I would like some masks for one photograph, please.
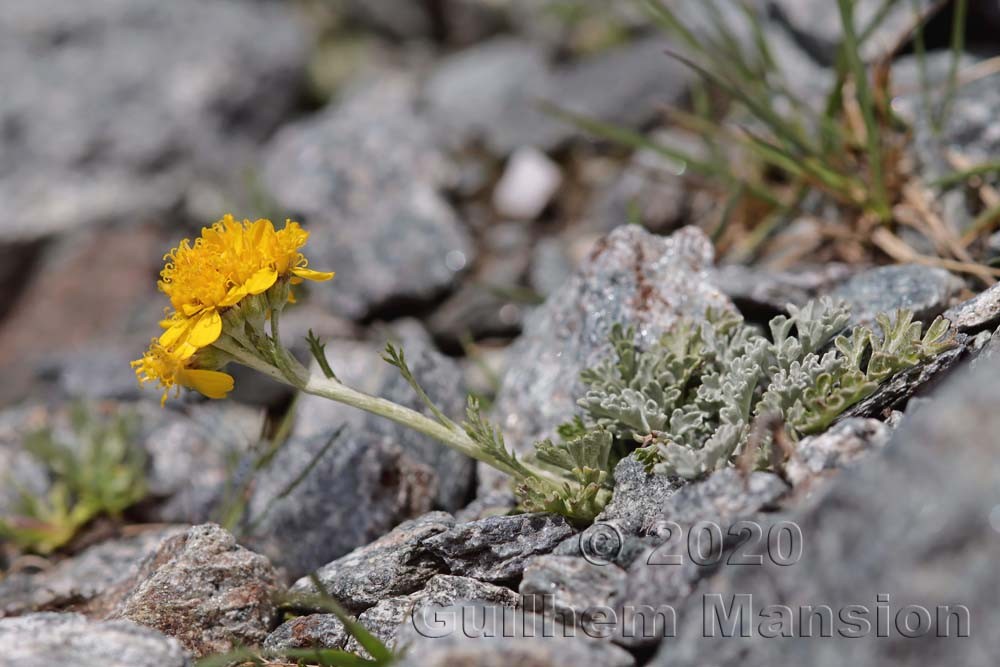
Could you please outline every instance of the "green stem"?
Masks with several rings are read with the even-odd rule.
[[[368,412],[385,418],[429,436],[458,451],[472,458],[485,463],[515,478],[521,477],[523,473],[509,466],[482,449],[460,428],[451,429],[417,411],[376,396],[370,395],[351,388],[338,381],[313,374],[300,389],[306,393],[324,397]],[[568,480],[554,479],[552,474],[527,462],[521,461],[521,465],[534,475],[550,482],[560,484]]]

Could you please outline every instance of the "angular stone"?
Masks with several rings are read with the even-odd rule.
[[[970,299],[954,306],[943,313],[943,317],[949,320],[954,328],[961,332],[977,331],[995,326],[1000,320],[1000,285],[994,285]]]
[[[608,339],[613,324],[634,325],[639,344],[649,344],[684,316],[699,317],[709,308],[732,308],[730,301],[711,284],[712,245],[702,232],[689,226],[666,238],[651,235],[637,226],[622,226],[598,242],[589,257],[568,282],[550,296],[544,305],[527,318],[523,334],[510,351],[509,365],[498,394],[495,411],[509,446],[522,455],[530,451],[534,442],[553,435],[556,427],[576,414],[575,400],[584,392],[578,375],[612,353]],[[480,492],[506,484],[500,475],[480,465]]]
[[[674,494],[684,486],[684,480],[669,476],[647,472],[644,464],[637,460],[634,455],[629,455],[620,461],[615,468],[614,475],[615,483],[612,499],[597,518],[597,522],[613,522],[629,533],[642,533],[651,519],[669,505]]]
[[[849,664],[864,667],[891,664],[990,664],[1000,651],[1000,635],[981,629],[998,627],[1000,616],[995,603],[1000,589],[994,566],[1000,551],[998,496],[1000,468],[996,454],[996,434],[1000,426],[1000,407],[995,390],[1000,364],[995,361],[956,375],[914,414],[907,414],[886,447],[863,464],[846,470],[828,485],[825,493],[796,512],[783,516],[801,528],[803,553],[791,566],[765,560],[760,567],[724,567],[702,590],[723,596],[717,601],[727,608],[736,593],[752,596],[754,612],[744,624],[748,637],[706,637],[703,625],[704,597],[698,594],[677,608],[678,638],[664,643],[650,665],[680,667],[710,664],[809,664],[821,667]],[[770,605],[786,605],[792,609],[792,637],[769,639],[760,633],[761,611]],[[818,640],[820,630],[815,624],[811,640],[799,620],[803,605],[827,605],[833,612],[832,638]],[[870,624],[851,627],[839,611],[849,608]],[[919,638],[907,638],[899,629],[907,615]],[[926,608],[926,616],[910,604]]]
[[[852,307],[852,324],[873,324],[877,313],[886,313],[892,316],[897,309],[904,308],[912,311],[916,320],[929,321],[946,310],[951,300],[962,287],[962,282],[954,275],[943,269],[914,264],[903,264],[876,268],[854,275],[832,292],[831,296],[846,300]]]
[[[424,89],[423,97],[436,132],[447,145],[457,148],[481,138],[501,156],[521,146],[531,145],[530,129],[517,120],[517,108],[531,105],[531,100],[541,98],[552,86],[547,53],[533,42],[511,38],[496,38],[489,41],[443,58],[431,74]]]
[[[818,477],[828,476],[833,472],[863,460],[869,455],[880,449],[887,443],[893,429],[884,422],[875,419],[851,418],[839,422],[822,434],[806,437],[797,444],[794,456],[785,464],[785,477],[796,487],[811,482]]]
[[[309,255],[314,266],[338,272],[332,288],[315,291],[316,297],[344,316],[360,320],[390,306],[427,301],[451,289],[460,271],[475,259],[471,238],[439,191],[452,180],[453,167],[438,148],[426,121],[416,113],[414,82],[401,76],[387,76],[371,86],[343,93],[343,103],[335,103],[312,118],[284,127],[272,141],[262,172],[262,182],[281,207],[301,218],[311,233]]]
[[[35,572],[23,571],[6,575],[0,582],[0,617],[20,615],[35,611],[85,611],[88,615],[101,616],[110,611],[107,607],[115,602],[102,595],[115,590],[116,586],[130,579],[147,556],[153,553],[164,540],[184,532],[185,528],[177,526],[144,530],[136,534],[112,539],[95,545],[46,569]]]
[[[531,558],[526,565],[519,589],[523,606],[526,610],[538,613],[552,613],[562,624],[571,625],[586,622],[588,610],[609,607],[613,595],[625,581],[625,571],[613,564],[595,564],[582,557],[549,555]]]
[[[454,519],[445,512],[433,512],[416,519],[404,522],[382,537],[318,569],[316,574],[330,595],[351,612],[360,612],[389,597],[404,595],[420,589],[426,581],[443,570],[442,564],[430,551],[426,544],[429,539],[454,527]],[[316,594],[311,578],[305,577],[293,584],[291,592],[299,594]]]
[[[250,529],[245,538],[254,548],[266,554],[293,577],[300,577],[362,545],[369,543],[402,521],[429,511],[436,493],[435,475],[430,468],[417,462],[389,438],[347,425],[335,439],[337,431],[307,439],[294,438],[286,442],[270,464],[255,477],[255,485],[248,507],[247,524]]]
[[[473,484],[474,461],[437,441],[391,421],[321,397],[302,395],[297,403],[292,435],[309,438],[332,434],[341,424],[350,423],[361,431],[384,436],[402,448],[408,456],[432,469],[437,477],[434,505],[447,511],[459,510],[467,501]],[[462,370],[456,362],[438,352],[426,330],[415,319],[394,322],[390,330],[378,332],[377,337],[392,341],[404,350],[407,363],[422,387],[438,408],[456,422],[464,418],[467,394]],[[433,417],[431,412],[396,369],[382,360],[384,346],[355,341],[333,340],[326,344],[326,353],[332,369],[345,384],[370,394],[382,397]]]
[[[452,573],[494,583],[512,582],[520,577],[527,561],[531,556],[547,553],[575,531],[563,517],[549,514],[522,514],[510,516],[495,516],[464,524],[457,525],[445,532],[427,539],[424,544],[432,553],[442,559]]]
[[[261,644],[267,636],[276,611],[274,599],[279,591],[276,572],[266,558],[240,547],[230,533],[213,524],[192,527],[187,533],[166,540],[152,556],[145,561],[124,590],[129,590],[109,617],[127,619],[174,637],[195,657],[230,651],[239,646]]]
[[[232,479],[232,461],[246,456],[260,438],[264,417],[261,410],[229,401],[191,405],[182,411],[161,409],[155,402],[136,403],[132,409],[127,403],[121,407],[126,411],[134,409],[139,416],[141,429],[140,440],[150,459],[148,481],[150,494],[163,499],[149,512],[149,519],[161,522],[198,524],[218,518],[228,484]]]
[[[284,649],[306,649],[310,648],[339,649],[343,648],[349,638],[347,631],[342,622],[333,614],[314,614],[294,618],[284,623],[268,635],[264,643],[264,648],[273,650]]]
[[[631,217],[636,217],[649,229],[665,229],[678,222],[686,215],[691,195],[688,179],[684,176],[688,166],[685,162],[669,158],[652,148],[643,148],[633,154],[617,179],[597,193],[588,210],[587,219],[588,225],[598,230],[609,231]],[[699,160],[705,157],[706,147],[695,135],[675,129],[655,131],[649,138],[651,142],[685,154]]]
[[[437,575],[429,580],[423,589],[409,595],[385,599],[360,614],[358,621],[391,649],[395,647],[396,636],[404,626],[412,625],[414,617],[422,613],[426,606],[445,607],[468,601],[474,601],[514,608],[518,602],[518,595],[512,590],[464,577],[444,575]],[[347,645],[347,650],[363,655],[364,651],[356,639],[351,638]]]
[[[716,471],[704,481],[689,483],[672,496],[659,513],[649,518],[649,526],[644,535],[650,547],[630,564],[624,581],[614,596],[614,605],[619,623],[614,626],[614,640],[627,647],[654,646],[665,636],[664,618],[655,613],[664,605],[674,606],[684,601],[696,588],[701,581],[729,560],[732,548],[739,544],[742,537],[741,521],[757,521],[766,533],[769,521],[763,518],[762,511],[771,507],[787,492],[788,486],[773,473],[754,472],[745,480],[734,467]],[[700,550],[701,540],[707,544],[721,536],[722,543]]]
[[[425,92],[428,114],[433,120],[442,139],[460,145],[479,138],[495,155],[504,156],[521,147],[530,146],[548,152],[579,135],[580,131],[571,124],[545,113],[538,105],[538,100],[547,100],[567,109],[611,123],[637,127],[655,118],[660,107],[678,102],[686,91],[691,75],[662,53],[670,44],[660,36],[636,40],[566,65],[551,67],[545,49],[529,42],[500,38],[466,50],[445,59],[431,76]]]
[[[73,665],[77,667],[190,667],[191,663],[177,640],[128,621],[99,622],[91,621],[78,614],[39,613],[20,617],[0,620],[0,651],[4,665],[23,667],[50,667],[54,665]]]
[[[507,665],[519,665],[525,667],[579,667],[583,665],[600,665],[604,667],[634,667],[635,659],[626,651],[608,642],[592,638],[575,626],[565,626],[547,618],[515,609],[471,603],[467,603],[434,610],[417,628],[407,624],[397,638],[397,649],[404,651],[402,667],[454,667],[458,665],[481,667],[503,667]]]
[[[517,505],[517,500],[513,493],[506,491],[499,491],[478,498],[455,514],[456,522],[460,524],[479,520],[492,516],[508,515]]]
[[[246,3],[229,0],[178,0],[167,5],[156,0],[104,0],[82,4],[51,0],[28,3],[6,0],[0,4],[0,78],[7,83],[1,101],[0,199],[5,203],[0,242],[41,238],[63,230],[111,220],[130,222],[172,212],[189,188],[206,184],[224,185],[250,161],[255,147],[294,106],[304,78],[307,41],[292,9],[279,3]]]
[[[842,264],[828,264],[806,270],[782,272],[773,272],[740,265],[727,265],[719,268],[716,274],[718,287],[730,297],[746,318],[765,323],[771,316],[785,311],[787,305],[792,304],[800,306],[822,294],[829,292],[850,275],[851,268]]]

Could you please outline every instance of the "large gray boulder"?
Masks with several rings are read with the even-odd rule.
[[[844,472],[804,508],[786,517],[802,529],[802,555],[789,566],[767,559],[758,567],[724,567],[677,609],[678,637],[665,641],[651,665],[677,667],[711,664],[905,665],[946,664],[991,666],[1000,652],[1000,636],[990,630],[1000,623],[995,603],[1000,591],[994,567],[1000,551],[1000,460],[996,455],[996,434],[1000,426],[1000,409],[995,388],[1000,362],[986,359],[976,367],[953,377],[938,393],[907,415],[883,452]],[[734,601],[732,621],[742,604],[745,612],[734,636],[724,638],[715,619],[727,616]],[[813,637],[809,633],[807,605],[829,607],[828,638],[820,638],[819,616],[812,617]],[[769,638],[784,613],[771,605],[788,606],[790,636]],[[716,636],[706,637],[703,614],[706,608]]]

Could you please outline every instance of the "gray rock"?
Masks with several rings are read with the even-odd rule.
[[[520,147],[530,146],[547,152],[581,134],[573,124],[546,113],[539,106],[540,101],[549,101],[569,110],[619,125],[639,126],[653,119],[663,105],[679,102],[686,90],[691,75],[662,52],[669,45],[661,36],[641,39],[589,57],[579,62],[557,67],[549,65],[546,52],[536,44],[503,38],[472,48],[445,59],[428,81],[425,96],[428,111],[443,139],[461,145],[478,138],[496,155],[505,156]]]
[[[455,523],[451,515],[443,512],[433,512],[416,519],[404,522],[382,537],[318,569],[316,575],[332,597],[351,612],[360,612],[389,597],[404,595],[419,590],[427,580],[442,571],[442,564],[430,551],[426,544],[428,539],[450,530]],[[305,577],[295,583],[291,589],[293,594],[316,594],[311,578]]]
[[[627,165],[615,181],[597,193],[588,210],[587,219],[589,226],[601,231],[609,231],[626,219],[635,218],[649,229],[667,229],[683,219],[687,215],[691,193],[689,180],[684,176],[689,166],[683,161],[670,159],[652,148],[644,148],[633,153]],[[692,134],[676,129],[654,131],[649,137],[650,141],[696,159],[703,159],[707,150],[705,144]]]
[[[514,608],[518,602],[518,595],[512,590],[464,577],[437,575],[429,580],[423,589],[410,595],[388,598],[360,614],[358,621],[390,648],[394,648],[396,636],[402,628],[413,623],[412,617],[423,612],[424,608],[430,606],[445,607],[468,601],[474,601]],[[356,639],[352,638],[347,645],[347,650],[363,655],[364,651]]]
[[[720,524],[739,517],[750,516],[773,505],[788,491],[788,487],[777,475],[766,472],[754,472],[744,479],[736,468],[725,468],[709,475],[705,480],[687,484],[677,492],[655,517],[652,528],[657,530],[657,523],[667,520],[673,521],[685,527],[708,521]]]
[[[843,37],[843,23],[836,3],[822,0],[767,0],[810,54],[825,64],[832,65],[835,61],[836,52]],[[867,60],[872,60],[895,48],[900,40],[906,38],[913,26],[914,7],[913,3],[897,3],[889,12],[861,47],[862,56]],[[859,33],[865,30],[884,4],[878,0],[860,0],[854,3],[854,28]],[[921,11],[932,5],[931,0],[920,0],[918,7]]]
[[[492,516],[505,515],[510,513],[517,505],[517,500],[514,494],[508,491],[500,491],[479,497],[464,508],[455,513],[456,522],[461,524],[474,521]]]
[[[230,651],[239,646],[262,644],[267,636],[276,612],[274,599],[278,593],[277,574],[267,559],[239,546],[232,535],[213,523],[193,527],[185,534],[169,538],[143,564],[132,580],[134,584],[109,617],[127,619],[174,637],[195,657]]]
[[[144,530],[136,534],[108,540],[95,545],[46,569],[32,572],[22,571],[6,575],[0,582],[0,616],[16,616],[35,611],[84,610],[90,615],[102,616],[102,609],[113,603],[105,594],[115,591],[116,586],[130,579],[147,556],[154,552],[164,540],[184,532],[184,528],[177,526]]]
[[[728,299],[711,284],[712,245],[702,232],[694,228],[685,228],[668,238],[656,237],[635,226],[623,226],[600,240],[572,278],[549,297],[545,304],[526,319],[524,333],[510,351],[508,368],[498,394],[495,411],[509,447],[522,454],[529,452],[534,442],[552,435],[556,427],[576,414],[575,400],[584,392],[578,375],[610,354],[609,333],[615,323],[636,326],[640,345],[652,342],[683,316],[698,317],[708,308],[732,308]],[[506,482],[491,469],[479,466],[481,492],[498,488]]]
[[[294,618],[284,623],[271,633],[264,642],[264,648],[273,650],[318,648],[329,649],[342,649],[345,645],[349,636],[342,622],[333,614],[313,614]]]
[[[3,242],[27,241],[91,223],[140,220],[172,212],[189,188],[211,182],[224,188],[253,156],[255,146],[294,106],[303,78],[306,55],[303,32],[292,11],[281,3],[248,3],[231,0],[180,0],[166,4],[151,0],[102,0],[84,5],[55,0],[28,3],[6,0],[0,4],[0,78],[7,83],[0,107],[0,194],[6,213],[0,232]]]
[[[718,286],[736,305],[747,318],[764,322],[776,313],[784,312],[788,304],[801,305],[823,293],[828,293],[850,276],[851,269],[845,264],[829,264],[813,269],[779,272],[774,272],[741,265],[728,265],[719,267],[716,276]]]
[[[141,428],[140,441],[149,456],[148,476],[147,481],[151,495],[162,499],[149,513],[148,519],[161,522],[199,524],[216,518],[225,499],[227,484],[233,480],[232,462],[252,452],[260,439],[264,417],[260,410],[228,401],[190,405],[180,411],[170,409],[164,410],[154,403],[146,402],[134,404]],[[122,409],[129,410],[129,405],[125,404]]]
[[[785,567],[766,560],[762,566],[746,568],[726,567],[677,610],[678,638],[665,642],[650,665],[678,667],[711,664],[809,664],[823,667],[848,664],[861,666],[937,664],[992,665],[1000,649],[1000,635],[986,630],[1000,623],[995,602],[1000,590],[994,567],[1000,548],[998,497],[1000,469],[994,448],[1000,421],[995,385],[1000,366],[995,362],[956,376],[914,414],[908,414],[883,451],[838,476],[822,495],[786,518],[801,527],[803,551],[799,560]],[[706,595],[719,594],[727,609],[735,594],[752,596],[753,610],[743,625],[749,636],[707,636],[702,625]],[[818,639],[819,627],[810,639],[799,619],[803,605],[827,605],[833,612],[832,639]],[[761,634],[762,611],[771,604],[791,607],[792,637],[766,638]],[[899,612],[917,622],[919,638],[905,638]],[[851,627],[839,612],[848,608],[869,623]],[[884,635],[879,637],[879,615],[884,613]],[[949,606],[952,614],[939,612],[940,605]],[[924,616],[910,604],[927,609]]]
[[[962,332],[977,331],[995,326],[1000,319],[1000,285],[994,285],[970,299],[954,306],[943,313],[943,317],[949,320],[954,328]]]
[[[342,315],[359,320],[393,304],[427,301],[453,287],[458,273],[475,259],[470,237],[439,191],[454,178],[453,167],[438,148],[427,122],[415,111],[415,83],[401,76],[386,76],[373,85],[344,93],[342,104],[337,102],[315,116],[283,128],[271,142],[261,175],[263,184],[281,208],[301,217],[311,234],[309,256],[314,266],[338,272],[332,287],[315,290],[315,296]]]
[[[503,667],[513,664],[529,667],[578,667],[582,665],[601,665],[605,667],[633,667],[636,661],[630,654],[608,642],[592,638],[575,626],[565,626],[545,617],[506,607],[466,603],[444,608],[435,608],[417,623],[405,627],[398,636],[397,648],[406,652],[400,665],[407,667],[453,667],[457,665],[468,665],[478,667]]]
[[[651,517],[662,511],[670,502],[675,493],[684,486],[685,481],[674,477],[647,472],[644,465],[633,454],[626,457],[617,464],[614,471],[614,493],[611,500],[597,518],[598,522],[614,522],[630,534],[643,532]]]
[[[61,664],[71,664],[78,667],[190,667],[191,663],[177,640],[127,621],[100,622],[90,621],[78,614],[39,613],[0,621],[0,664],[12,667],[48,667]]]
[[[562,516],[548,514],[523,514],[510,516],[495,516],[464,524],[457,525],[445,532],[425,540],[424,544],[427,549],[444,561],[451,573],[493,583],[511,582],[520,578],[527,561],[531,556],[550,552],[556,545],[575,532]]]
[[[532,253],[529,280],[532,289],[541,296],[547,297],[564,284],[572,274],[574,269],[574,263],[561,239],[554,237],[546,237],[538,241],[534,246]]]
[[[547,91],[545,98],[566,109],[619,126],[640,127],[660,117],[664,106],[675,106],[683,100],[689,85],[695,78],[691,71],[664,53],[673,44],[660,35],[636,39],[622,46],[607,50],[555,71],[554,89]],[[563,121],[544,116],[549,124],[556,123],[551,131],[539,125],[535,131],[541,135],[550,131],[552,138],[548,141],[524,142],[541,147],[553,146],[558,135],[563,142],[580,132],[574,126]]]
[[[417,462],[389,438],[346,425],[334,441],[336,432],[308,439],[292,439],[285,443],[269,465],[256,476],[254,489],[248,505],[248,532],[245,538],[256,549],[268,555],[292,577],[299,577],[375,539],[400,522],[430,510],[436,491],[435,475],[431,469]]]
[[[521,280],[528,268],[533,244],[531,228],[523,223],[510,222],[491,225],[483,230],[480,239],[481,257],[468,281],[436,309],[426,324],[436,339],[455,348],[463,346],[465,336],[471,336],[476,340],[493,337],[510,338],[518,334],[525,309],[524,299],[517,296],[524,291]]]
[[[900,93],[894,107],[913,125],[921,171],[932,178],[941,177],[955,171],[955,166],[946,160],[948,151],[958,154],[973,164],[985,163],[993,159],[1000,148],[1000,132],[995,117],[988,112],[1000,99],[1000,88],[995,77],[989,76],[973,79],[957,88],[939,133],[934,127],[923,106],[921,89],[919,61],[915,55],[901,58],[893,64],[893,80]],[[927,80],[930,86],[946,85],[951,67],[951,51],[944,49],[927,54],[926,63]],[[959,60],[959,70],[964,71],[983,61],[979,57],[964,53]],[[932,91],[932,100],[937,96]]]
[[[689,483],[673,495],[657,515],[652,516],[644,537],[653,545],[631,563],[624,581],[614,596],[614,606],[619,622],[614,628],[614,641],[632,647],[656,645],[665,635],[665,619],[656,613],[664,605],[673,606],[681,603],[693,592],[700,581],[729,559],[729,550],[740,543],[744,520],[764,523],[761,512],[776,503],[789,489],[775,474],[754,471],[745,481],[734,467],[715,472],[704,481]],[[717,540],[721,534],[722,542],[717,546],[719,558],[715,561],[711,547],[699,552],[700,540]],[[695,560],[695,553],[710,554],[707,558]],[[715,537],[705,537],[716,528]]]
[[[458,148],[478,139],[484,140],[495,152],[503,155],[521,146],[533,145],[530,128],[525,127],[518,115],[537,114],[529,108],[550,90],[553,84],[546,51],[535,43],[511,38],[498,38],[443,58],[427,81],[423,94],[429,117],[433,119],[437,134],[451,147]]]
[[[529,611],[552,614],[562,623],[568,625],[583,623],[586,619],[586,612],[598,608],[609,608],[613,594],[625,583],[625,571],[612,564],[601,565],[592,563],[584,558],[571,556],[544,555],[532,558],[526,565],[519,589],[523,606]]]
[[[44,426],[47,421],[45,410],[37,406],[16,406],[0,412],[0,516],[10,517],[21,513],[23,503],[22,492],[38,497],[46,493],[50,485],[48,472],[42,462],[23,449],[23,440],[26,432]]]
[[[831,293],[834,297],[846,300],[852,306],[852,324],[873,324],[875,315],[882,312],[892,315],[896,309],[905,308],[913,311],[915,319],[929,321],[944,311],[962,286],[962,281],[946,270],[914,264],[903,264],[876,268],[854,275]]]
[[[839,422],[822,434],[806,437],[797,444],[794,455],[785,465],[785,477],[796,487],[812,482],[818,477],[824,477],[835,471],[864,460],[871,454],[880,449],[887,443],[892,431],[891,427],[884,422],[874,419],[850,418]]]
[[[331,434],[342,424],[348,423],[369,435],[380,435],[402,448],[410,458],[429,467],[436,475],[435,506],[452,512],[466,504],[473,484],[474,463],[470,458],[428,437],[386,419],[319,397],[304,395],[297,402],[293,433],[294,437],[313,438]],[[380,333],[379,337],[395,341],[404,351],[407,362],[426,393],[445,414],[458,422],[464,418],[467,396],[462,370],[456,362],[438,352],[423,327],[411,320],[394,323],[392,331]],[[396,369],[382,360],[383,346],[354,341],[334,340],[326,344],[327,357],[338,378],[349,386],[395,402],[431,416],[430,411]]]

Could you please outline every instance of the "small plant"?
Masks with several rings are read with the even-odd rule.
[[[66,545],[90,522],[103,515],[118,520],[124,511],[144,498],[147,491],[145,479],[146,455],[132,440],[134,421],[131,416],[119,414],[99,421],[86,406],[78,404],[71,410],[71,424],[74,437],[74,443],[61,443],[50,429],[39,430],[25,439],[25,449],[47,469],[51,478],[51,487],[45,497],[37,497],[26,490],[21,490],[21,507],[18,516],[0,517],[0,538],[9,540],[22,551],[43,554],[49,554]],[[7,479],[4,483],[18,486],[17,479]]]
[[[790,315],[771,319],[769,338],[731,312],[713,312],[702,323],[682,322],[647,351],[635,347],[633,330],[616,326],[611,334],[615,356],[581,375],[589,390],[579,402],[584,414],[560,429],[562,440],[557,446],[547,441],[538,448],[540,460],[581,462],[585,451],[592,465],[591,478],[606,480],[618,459],[637,447],[642,461],[654,472],[692,478],[734,463],[735,458],[747,445],[755,419],[777,417],[792,440],[825,430],[844,411],[875,392],[879,385],[899,372],[911,368],[953,346],[948,321],[938,317],[925,332],[908,311],[899,310],[892,319],[883,314],[877,317],[880,334],[865,326],[854,327],[849,333],[838,335],[850,319],[847,305],[824,298],[799,308],[789,306]],[[768,443],[763,444],[757,466],[768,467],[772,459]]]
[[[502,432],[484,417],[477,400],[470,396],[464,422],[455,422],[434,405],[409,368],[402,350],[388,343],[382,359],[397,368],[428,408],[431,416],[351,388],[339,380],[315,337],[307,339],[319,370],[309,371],[281,344],[280,317],[291,297],[290,286],[300,279],[326,280],[333,275],[310,270],[299,250],[308,236],[295,222],[276,232],[269,220],[237,222],[229,215],[191,244],[186,241],[170,254],[160,286],[178,308],[164,320],[165,332],[134,365],[141,382],[157,382],[166,395],[180,385],[192,387],[212,398],[222,398],[232,387],[232,377],[220,370],[227,363],[239,363],[302,391],[352,406],[403,424],[512,477],[525,509],[552,511],[581,522],[591,521],[611,498],[613,465],[639,444],[646,464],[659,472],[693,477],[728,464],[746,443],[752,420],[765,413],[781,417],[793,437],[822,430],[847,408],[874,392],[880,382],[952,346],[946,321],[938,318],[921,337],[922,326],[903,310],[893,320],[880,315],[881,337],[865,326],[836,338],[833,350],[824,349],[849,320],[848,307],[826,299],[771,320],[769,339],[731,312],[710,313],[705,323],[685,322],[671,330],[653,349],[641,351],[632,346],[633,332],[619,327],[611,335],[616,357],[582,375],[590,390],[580,402],[585,414],[559,430],[560,442],[538,442],[534,457],[520,458],[505,445]]]

